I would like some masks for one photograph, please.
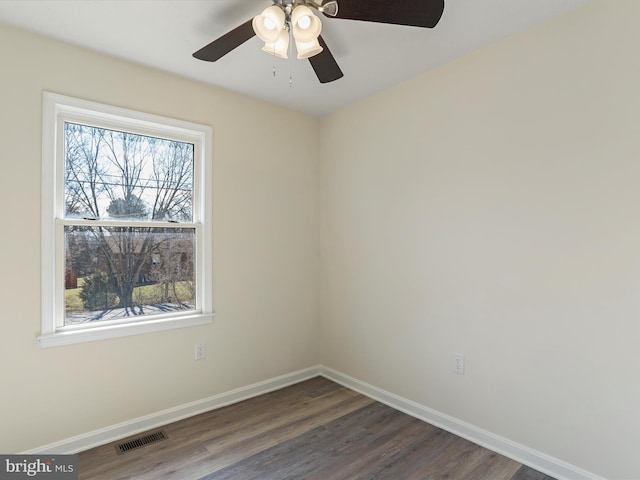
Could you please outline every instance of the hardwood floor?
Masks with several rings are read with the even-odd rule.
[[[247,480],[251,479],[272,480],[294,479],[299,480],[407,480],[412,479],[447,480],[554,480],[550,477],[391,408],[321,377],[316,378],[227,407],[209,412],[162,427],[168,439],[117,455],[115,446],[127,439],[82,452],[79,456],[79,480]]]

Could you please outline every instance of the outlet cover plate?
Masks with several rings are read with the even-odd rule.
[[[465,365],[464,354],[458,353],[453,353],[452,362],[452,371],[457,374],[464,375],[464,369]]]

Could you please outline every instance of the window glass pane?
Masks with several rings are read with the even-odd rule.
[[[186,143],[66,122],[65,127],[65,168],[64,193],[66,218],[86,218],[110,220],[165,221],[192,222],[193,192],[194,144]]]
[[[195,228],[90,227],[83,226],[66,226],[64,230],[65,238],[65,326],[89,322],[124,319],[134,320],[139,317],[191,310],[195,309],[195,281],[194,260]]]

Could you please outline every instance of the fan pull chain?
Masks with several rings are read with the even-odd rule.
[[[293,86],[292,66],[293,60],[293,42],[290,41],[288,47],[289,47],[289,51],[288,56],[290,57],[289,66],[289,87],[292,88]],[[291,32],[290,35],[291,37]]]

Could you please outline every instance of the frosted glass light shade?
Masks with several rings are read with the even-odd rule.
[[[264,10],[261,14],[253,18],[252,22],[252,26],[255,33],[260,39],[266,43],[275,43],[285,24],[285,13],[281,8],[275,5],[272,5]]]
[[[311,9],[303,5],[300,5],[295,7],[291,14],[291,21],[293,34],[296,41],[297,42],[309,43],[317,39],[321,32],[322,26],[320,19],[313,13]]]
[[[289,55],[287,55],[289,44],[289,34],[287,29],[281,30],[276,42],[272,43],[266,43],[262,49],[265,52],[281,58],[287,59]]]
[[[317,38],[310,42],[299,42],[296,38],[297,59],[305,59],[311,57],[320,53],[323,49],[319,44]]]

